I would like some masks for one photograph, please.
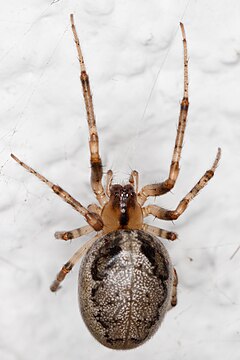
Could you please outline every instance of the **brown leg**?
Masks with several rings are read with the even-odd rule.
[[[88,205],[87,209],[91,212],[98,214],[100,217],[101,213],[101,209],[98,205],[93,203],[93,204]]]
[[[55,234],[54,234],[56,239],[60,239],[65,240],[65,241],[70,240],[81,237],[82,236],[90,233],[94,231],[94,230],[91,226],[87,225],[70,231],[68,231],[55,232]]]
[[[80,77],[82,85],[83,93],[87,115],[90,139],[89,142],[90,152],[91,174],[91,185],[94,193],[97,199],[102,207],[107,201],[107,200],[102,183],[102,177],[103,173],[102,166],[102,162],[99,153],[99,145],[98,134],[96,124],[91,92],[88,74],[87,74],[85,65],[82,53],[78,36],[75,27],[73,14],[71,14],[70,17],[71,24],[78,55],[80,65],[81,75]]]
[[[48,180],[43,176],[32,168],[27,165],[23,162],[18,159],[15,155],[11,154],[11,157],[28,171],[34,175],[48,186],[59,196],[66,202],[71,205],[74,209],[84,216],[89,225],[97,231],[101,230],[103,228],[103,224],[102,220],[100,216],[94,213],[89,212],[85,207],[83,207],[81,203],[76,200],[68,193],[59,186],[54,184]]]
[[[198,182],[186,196],[181,200],[179,204],[175,210],[168,210],[160,207],[156,205],[150,205],[143,208],[143,212],[144,216],[148,216],[150,214],[160,219],[165,220],[176,220],[186,209],[189,203],[199,192],[203,187],[205,187],[209,180],[213,177],[219,161],[220,159],[221,153],[221,149],[219,148],[214,162],[210,170],[207,170],[205,173]]]
[[[174,186],[179,173],[179,164],[184,136],[186,125],[188,109],[189,104],[188,97],[188,62],[187,45],[185,32],[184,27],[182,23],[180,23],[182,34],[183,41],[184,59],[184,89],[183,98],[181,102],[179,119],[177,132],[173,154],[168,178],[164,182],[153,184],[147,185],[142,188],[138,195],[138,201],[142,206],[149,196],[157,196],[162,195],[166,193],[171,190]]]
[[[133,170],[130,175],[129,182],[134,188],[135,192],[138,193],[138,187],[139,179],[139,175],[137,171],[135,170]]]
[[[156,236],[173,241],[177,239],[177,234],[174,232],[167,231],[154,226],[150,225],[144,223],[142,229],[152,235]]]
[[[171,304],[171,308],[177,305],[177,292],[178,278],[177,273],[175,267],[174,270],[174,278],[173,282],[172,295]]]
[[[112,185],[113,175],[113,174],[112,170],[108,170],[107,172],[106,183],[106,193],[109,198],[110,196],[110,189]]]
[[[102,234],[102,232],[101,232],[95,236],[87,241],[84,245],[81,246],[69,260],[62,268],[58,274],[50,287],[51,292],[56,292],[60,287],[61,282],[63,281],[67,274],[71,271],[73,267],[80,259],[86,252],[91,246]]]

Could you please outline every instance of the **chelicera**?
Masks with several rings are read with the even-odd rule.
[[[138,190],[138,172],[133,170],[127,185],[113,184],[113,174],[111,170],[106,171],[106,187],[102,185],[103,169],[99,149],[98,135],[93,106],[89,80],[74,22],[73,15],[70,15],[71,24],[79,60],[81,73],[81,80],[88,122],[91,171],[91,187],[99,204],[90,204],[87,208],[59,186],[51,182],[16,157],[11,153],[12,158],[46,184],[59,196],[68,203],[86,219],[88,225],[69,231],[55,232],[56,239],[70,240],[95,231],[95,236],[91,238],[70,258],[57,275],[50,288],[54,292],[58,290],[62,281],[69,272],[80,259],[84,255],[79,274],[79,301],[81,313],[86,324],[93,336],[105,346],[115,349],[130,349],[138,346],[150,338],[159,327],[166,312],[177,303],[177,273],[173,267],[166,249],[157,237],[173,241],[178,238],[176,233],[169,231],[144,223],[144,219],[150,215],[162,220],[176,220],[186,209],[189,203],[208,182],[213,176],[218,164],[222,152],[219,148],[213,164],[205,173],[191,190],[180,202],[175,210],[168,210],[156,205],[145,205],[146,200],[152,196],[158,196],[168,193],[174,186],[179,173],[179,165],[189,105],[188,96],[188,64],[187,45],[184,26],[180,23],[183,42],[184,58],[184,92],[180,107],[180,112],[176,138],[168,178],[163,182],[147,185]]]

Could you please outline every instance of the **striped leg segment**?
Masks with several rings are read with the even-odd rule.
[[[205,173],[200,179],[198,182],[185,197],[181,200],[179,204],[175,210],[168,210],[160,207],[156,205],[149,205],[143,208],[143,210],[144,216],[148,216],[150,214],[160,219],[165,220],[176,220],[186,209],[191,200],[197,195],[202,188],[206,186],[209,180],[213,177],[219,161],[221,156],[221,149],[219,148],[215,159],[213,164],[211,168],[205,172]]]
[[[42,175],[29,166],[27,165],[16,157],[15,155],[11,154],[11,157],[23,167],[28,171],[34,175],[48,186],[59,196],[66,202],[71,205],[74,209],[84,216],[89,225],[97,231],[101,230],[103,228],[103,224],[102,220],[100,216],[87,210],[81,203],[76,200],[68,193],[59,186],[54,184],[47,179]]]
[[[142,229],[152,235],[161,237],[162,238],[167,239],[173,241],[177,239],[177,234],[175,232],[167,231],[157,227],[147,224],[144,223]]]
[[[99,143],[95,117],[90,86],[89,78],[86,69],[79,40],[75,26],[73,14],[71,14],[70,17],[71,24],[75,42],[77,50],[81,73],[80,78],[82,85],[83,93],[85,104],[90,137],[89,144],[90,152],[91,174],[91,185],[94,193],[97,199],[102,206],[107,202],[107,197],[106,197],[102,183],[102,178],[103,172],[102,167],[102,163],[99,152]]]
[[[182,23],[180,23],[183,41],[184,59],[184,87],[183,96],[180,107],[180,112],[178,124],[177,132],[173,154],[168,178],[164,182],[153,184],[147,185],[142,188],[138,195],[138,201],[142,206],[149,196],[157,196],[162,195],[170,191],[174,186],[178,176],[179,172],[179,163],[181,155],[182,148],[187,118],[189,104],[188,97],[188,60],[187,45],[185,31],[184,27]]]
[[[87,225],[70,231],[63,231],[55,232],[54,236],[57,239],[65,240],[66,241],[78,238],[82,236],[90,233],[94,231],[94,230],[91,226]]]
[[[177,273],[175,267],[174,270],[174,276],[173,285],[172,292],[171,305],[170,310],[173,306],[174,308],[177,304],[177,294],[178,278]]]
[[[85,244],[81,246],[69,260],[62,268],[58,274],[50,287],[51,292],[56,292],[60,287],[61,282],[65,279],[66,275],[71,271],[74,266],[86,252],[91,246],[102,234],[102,232],[100,232],[94,237],[88,240]]]

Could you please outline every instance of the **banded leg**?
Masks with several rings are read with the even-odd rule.
[[[173,241],[177,239],[177,234],[175,232],[167,231],[157,227],[147,224],[144,223],[142,229],[152,235],[156,236]]]
[[[187,116],[189,104],[188,97],[188,58],[186,37],[184,27],[182,23],[180,23],[183,41],[184,59],[184,89],[183,96],[180,107],[180,112],[178,124],[177,132],[173,154],[168,178],[164,182],[153,184],[147,185],[142,188],[138,195],[138,201],[140,205],[143,205],[149,196],[157,196],[162,195],[170,191],[174,186],[179,173],[179,163],[181,155],[182,148],[185,130],[186,126]]]
[[[113,174],[112,170],[108,170],[107,172],[106,181],[106,193],[109,198],[110,196],[110,189],[112,185],[113,175]]]
[[[55,232],[54,236],[55,236],[56,239],[61,239],[66,241],[81,237],[82,236],[90,233],[94,231],[94,230],[91,226],[87,225],[70,231],[61,231]]]
[[[172,292],[171,305],[169,309],[170,310],[171,308],[176,306],[177,304],[177,292],[178,278],[177,273],[175,268],[173,269],[174,271],[174,276],[173,285]]]
[[[219,148],[214,162],[211,168],[212,169],[207,170],[203,176],[202,176],[198,182],[185,197],[181,200],[179,204],[175,210],[168,210],[160,207],[156,205],[152,205],[146,206],[143,210],[143,212],[144,216],[148,216],[150,214],[160,219],[165,220],[176,220],[186,209],[189,203],[199,192],[202,188],[206,186],[209,180],[213,177],[219,161],[221,156],[221,149]]]
[[[61,282],[65,279],[66,275],[71,271],[74,265],[75,265],[91,246],[102,234],[102,232],[92,238],[88,240],[85,244],[81,246],[69,260],[62,268],[58,274],[50,287],[51,292],[56,292],[60,287]]]
[[[80,66],[81,75],[80,76],[85,104],[90,138],[89,142],[90,152],[91,174],[91,183],[92,189],[97,199],[102,206],[107,202],[107,197],[106,197],[102,183],[102,177],[103,173],[102,166],[102,162],[99,153],[99,143],[98,136],[93,105],[91,92],[88,74],[87,74],[83,56],[82,53],[78,36],[75,27],[73,14],[71,14],[70,17],[71,24],[78,55]]]
[[[28,171],[34,175],[48,186],[59,196],[66,202],[71,205],[74,209],[84,216],[89,225],[97,231],[101,230],[103,228],[103,224],[102,220],[100,216],[94,213],[88,211],[81,203],[76,200],[68,193],[59,186],[54,184],[45,178],[44,176],[37,172],[32,168],[27,165],[23,162],[18,159],[15,155],[11,154],[11,157],[23,167]]]
[[[129,182],[134,188],[135,192],[138,193],[138,187],[139,179],[139,175],[137,171],[135,170],[133,170],[130,175]]]

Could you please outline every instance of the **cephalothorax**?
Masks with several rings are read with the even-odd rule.
[[[70,15],[71,23],[79,60],[81,72],[81,80],[87,116],[90,138],[89,142],[91,170],[91,187],[100,205],[91,204],[86,208],[58,185],[53,183],[11,154],[18,163],[45,183],[58,195],[84,217],[88,225],[69,231],[55,232],[56,239],[70,240],[95,231],[98,233],[86,242],[69,260],[61,269],[51,286],[51,291],[57,291],[65,277],[82,256],[85,255],[79,273],[79,300],[81,312],[87,326],[95,338],[104,345],[114,349],[129,349],[140,345],[152,336],[159,326],[167,310],[176,305],[177,301],[177,276],[176,271],[173,267],[166,249],[157,237],[172,240],[177,238],[178,234],[144,223],[144,218],[150,215],[162,220],[175,220],[184,212],[190,202],[213,176],[219,161],[221,153],[219,148],[213,166],[205,173],[191,190],[180,202],[175,210],[168,210],[156,205],[144,205],[148,197],[162,195],[168,192],[174,187],[179,171],[179,165],[189,104],[188,97],[188,63],[187,46],[184,25],[180,23],[183,40],[184,58],[184,92],[180,107],[180,112],[174,149],[168,178],[163,182],[147,185],[138,191],[138,174],[135,170],[131,173],[128,184],[124,186],[117,184],[112,184],[113,174],[111,170],[106,171],[106,187],[102,185],[103,170],[99,150],[98,136],[89,81],[77,33],[75,28],[73,15]]]

